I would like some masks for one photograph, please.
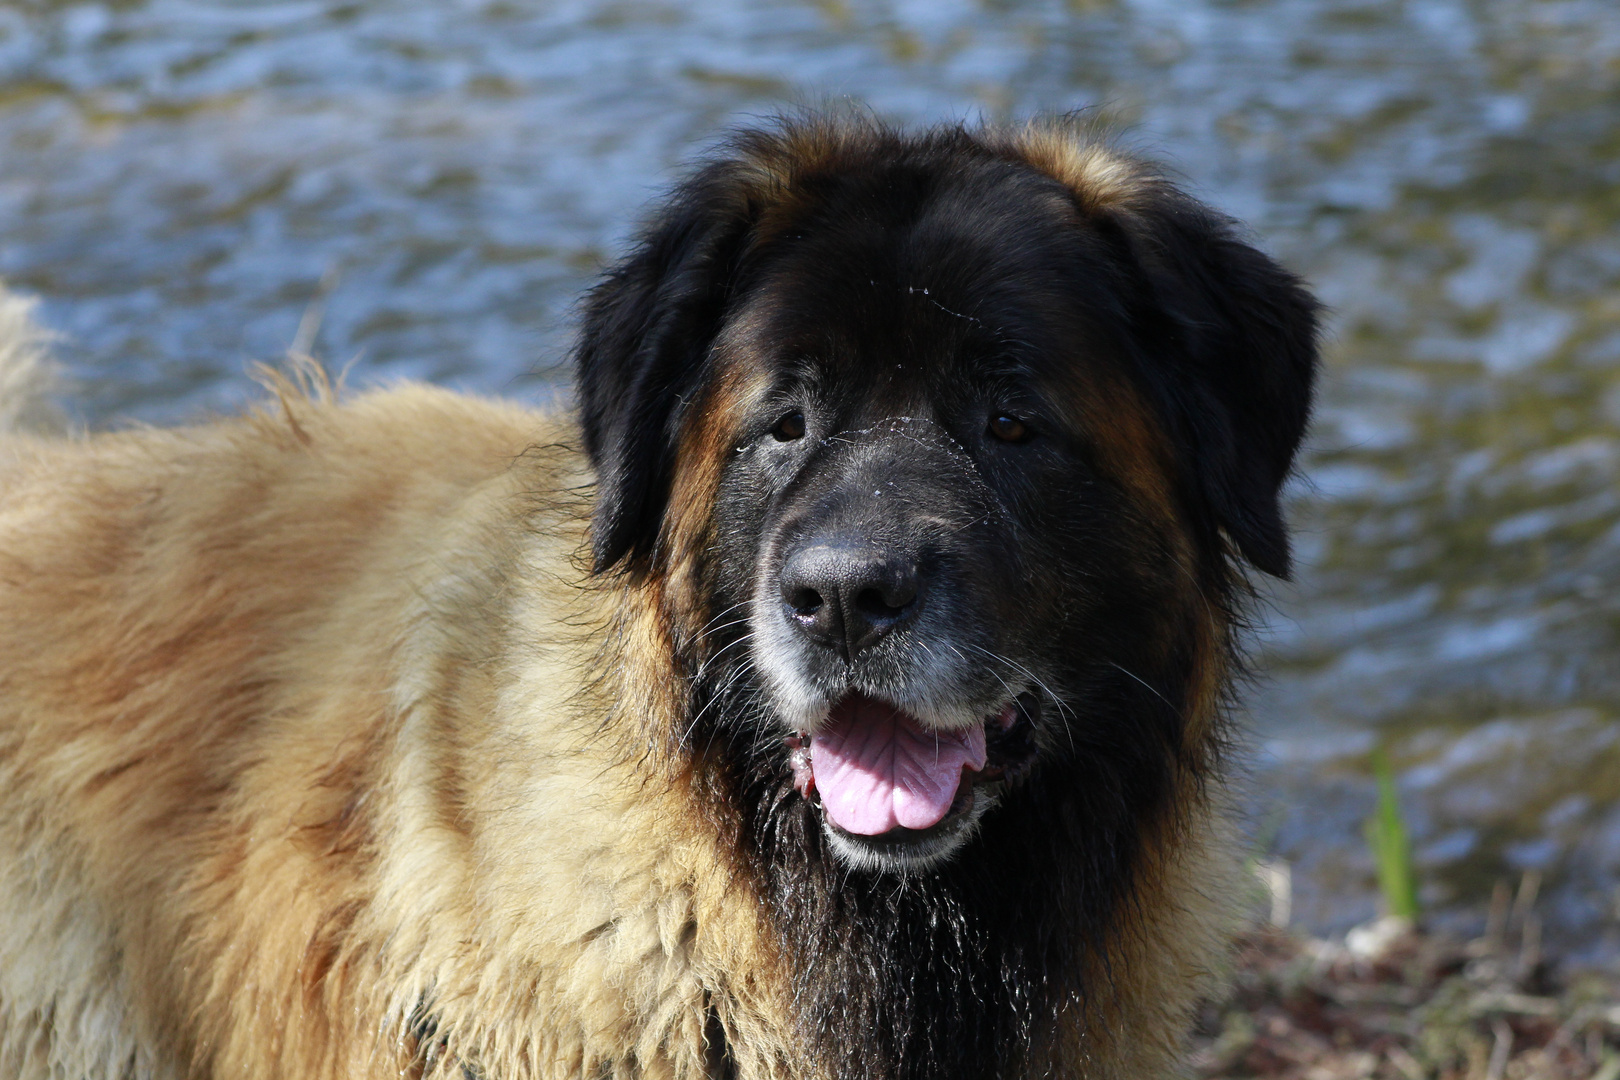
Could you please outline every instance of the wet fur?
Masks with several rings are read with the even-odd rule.
[[[577,419],[410,386],[338,401],[318,377],[272,380],[278,399],[257,414],[176,431],[136,431],[57,441],[14,434],[0,448],[0,866],[0,1073],[21,1078],[342,1077],[1024,1077],[1155,1078],[1175,1074],[1190,1012],[1221,960],[1233,880],[1222,754],[1244,559],[1279,574],[1288,564],[1276,495],[1306,421],[1314,360],[1314,306],[1297,282],[1145,166],[1064,125],[903,135],[865,120],[807,120],[740,136],[673,194],[585,304]],[[1021,197],[1040,201],[1083,255],[1050,276],[1087,282],[1080,329],[1037,374],[1064,402],[1093,482],[1046,494],[1080,502],[1039,515],[1039,492],[1021,496],[1037,585],[1102,614],[1061,639],[1131,663],[1067,666],[1063,698],[1085,708],[1044,731],[1041,767],[983,820],[981,836],[938,872],[902,877],[851,872],[828,853],[813,807],[794,792],[776,719],[729,611],[745,601],[767,509],[744,505],[736,447],[767,392],[754,274],[816,222],[853,229],[838,188],[873,182],[901,217],[931,196],[905,177],[976,191],[1016,220]],[[1055,326],[1071,317],[1047,282],[1013,282],[1040,291]]]

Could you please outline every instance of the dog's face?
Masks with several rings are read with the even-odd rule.
[[[988,814],[1026,783],[1093,782],[1124,789],[1153,787],[1137,773],[1184,751],[1186,700],[1219,643],[1209,592],[1224,592],[1229,540],[1262,569],[1285,571],[1287,549],[1275,503],[1309,406],[1313,305],[1293,281],[1191,201],[1113,158],[1108,190],[1082,191],[1011,143],[957,133],[931,142],[837,129],[757,140],[699,176],[592,299],[580,359],[586,437],[603,479],[595,532],[599,567],[625,559],[635,572],[688,578],[688,672],[697,690],[691,736],[707,711],[747,724],[746,745],[813,807],[831,851],[854,869],[922,873],[963,852]]]
[[[1162,474],[1168,452],[1124,378],[1121,347],[1088,312],[1087,284],[1106,272],[1065,236],[1072,210],[1035,177],[993,178],[945,178],[922,201],[884,198],[881,174],[831,198],[757,269],[759,284],[740,300],[717,341],[715,363],[748,394],[737,403],[715,512],[725,594],[746,601],[749,658],[792,751],[799,791],[819,807],[831,847],[855,867],[923,869],[959,849],[1002,787],[1037,765],[1042,739],[1063,738],[1078,724],[1090,667],[1136,662],[1111,645],[1123,603],[1174,604],[1175,588],[1143,546],[1172,557],[1179,522],[1163,491],[1132,491],[1129,473]]]

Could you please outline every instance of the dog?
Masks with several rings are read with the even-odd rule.
[[[807,116],[735,133],[675,188],[582,302],[574,410],[539,411],[413,384],[345,396],[310,368],[266,377],[274,395],[258,412],[180,429],[6,438],[0,456],[0,1072],[9,1077],[126,1080],[249,1078],[1158,1078],[1179,1074],[1191,1013],[1222,965],[1239,883],[1229,797],[1230,702],[1252,572],[1286,576],[1290,549],[1277,498],[1309,420],[1319,311],[1305,285],[1155,169],[1066,120],[900,131],[871,118]]]

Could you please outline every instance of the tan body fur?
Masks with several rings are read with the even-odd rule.
[[[681,783],[638,753],[638,719],[612,707],[622,680],[654,684],[668,673],[616,609],[637,599],[585,581],[575,562],[587,507],[571,490],[587,480],[566,419],[410,386],[341,405],[286,396],[286,411],[177,431],[138,431],[56,443],[16,437],[0,446],[0,856],[0,1070],[12,1077],[393,1077],[416,1074],[448,1056],[411,1024],[427,1003],[457,1051],[495,1078],[706,1075],[708,1010],[715,1009],[740,1076],[792,1075],[783,978],[758,903],[684,805]],[[1178,1033],[1218,927],[1206,853],[1193,848],[1164,865],[1157,903],[1116,957],[1114,1010],[1151,1004]],[[1094,1029],[1084,1052],[1098,1076],[1157,1076],[1177,1049],[1174,1034],[1107,1047]]]
[[[298,402],[287,418],[258,417],[179,432],[134,432],[74,443],[8,443],[0,515],[0,816],[4,817],[0,997],[6,1075],[166,1076],[263,1076],[398,1076],[414,1051],[406,1022],[425,998],[515,1075],[690,1075],[699,1069],[683,1051],[701,1049],[706,989],[745,975],[733,996],[749,1003],[760,959],[747,952],[753,912],[713,894],[712,852],[670,828],[672,789],[615,774],[622,745],[597,730],[608,711],[584,685],[595,629],[610,613],[571,568],[581,523],[571,499],[534,497],[582,481],[572,454],[527,448],[566,431],[566,422],[413,387],[338,408]]]

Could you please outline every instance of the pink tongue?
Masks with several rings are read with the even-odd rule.
[[[894,828],[925,829],[941,821],[954,801],[964,769],[983,770],[986,762],[985,730],[981,724],[963,731],[941,732],[923,730],[913,717],[889,705],[854,694],[835,707],[826,726],[812,739],[811,758],[815,787],[831,820],[849,833],[877,836]]]

